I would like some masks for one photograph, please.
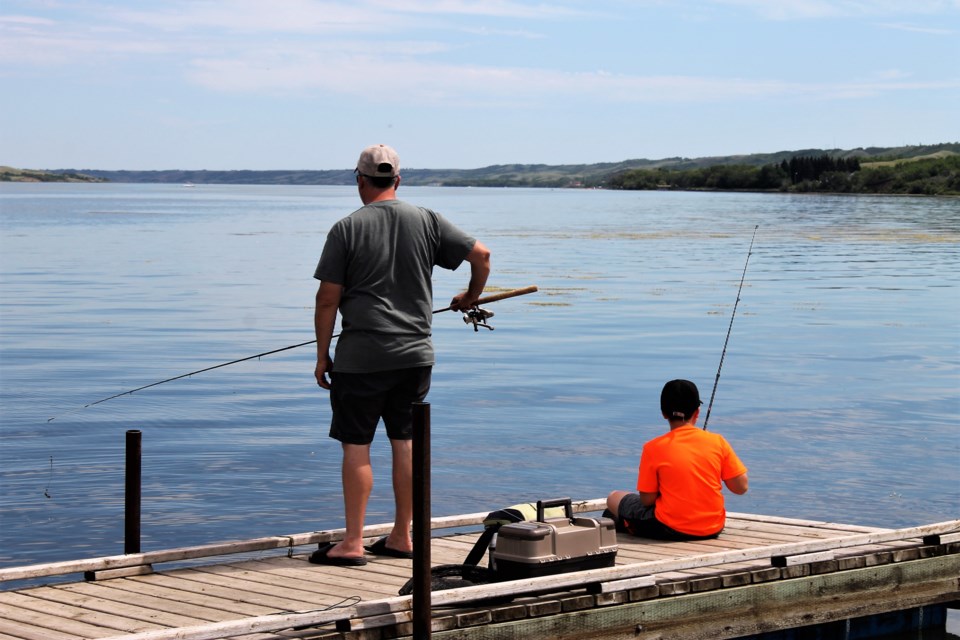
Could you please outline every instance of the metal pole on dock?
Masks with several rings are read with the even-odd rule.
[[[126,466],[125,489],[125,531],[124,554],[140,553],[141,519],[141,430],[127,430],[126,435]]]
[[[430,403],[418,402],[412,404],[413,446],[413,558],[413,585],[412,594],[413,640],[428,640],[431,636],[431,505],[430,410]]]

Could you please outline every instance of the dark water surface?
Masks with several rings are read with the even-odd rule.
[[[750,469],[751,492],[727,498],[728,510],[891,527],[913,526],[960,516],[960,199],[495,189],[402,188],[401,196],[439,210],[494,250],[491,287],[508,289],[537,284],[540,293],[493,304],[495,331],[475,333],[450,312],[434,318],[438,360],[432,389],[434,516],[483,511],[542,497],[598,498],[614,488],[633,488],[641,443],[664,430],[657,399],[662,382],[678,376],[694,380],[709,399],[754,227],[759,225],[708,428],[726,435]],[[314,350],[310,346],[198,375],[84,408],[107,396],[196,369],[312,339],[313,270],[330,224],[359,205],[354,188],[334,187],[0,184],[0,436],[0,567],[122,553],[124,432],[143,431],[143,549],[147,550],[342,526],[338,444],[326,437],[330,407],[313,380]],[[389,448],[382,432],[374,445],[376,482],[367,523],[390,521]],[[435,274],[436,306],[443,306],[467,281],[467,269]]]

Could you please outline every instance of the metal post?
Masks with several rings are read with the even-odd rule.
[[[127,430],[126,435],[126,469],[125,492],[125,531],[124,554],[140,553],[141,517],[141,430]]]
[[[430,423],[430,404],[423,402],[413,403],[413,529],[413,588],[412,592],[413,640],[428,640],[431,636],[431,542]]]

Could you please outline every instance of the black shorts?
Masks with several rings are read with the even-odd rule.
[[[412,439],[412,403],[425,400],[430,387],[432,366],[368,373],[331,372],[330,400],[332,409],[332,417],[329,436],[343,443],[364,445],[372,443],[379,420],[383,419],[388,437],[392,439],[407,440]]]
[[[681,541],[700,540],[716,538],[720,532],[706,536],[697,536],[688,534],[675,530],[656,519],[655,512],[655,505],[645,506],[641,503],[640,496],[634,492],[624,496],[619,503],[617,516],[615,520],[617,531],[637,536],[662,540]]]

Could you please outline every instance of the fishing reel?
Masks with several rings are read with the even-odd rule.
[[[484,327],[490,330],[494,330],[494,327],[487,324],[486,320],[494,316],[494,312],[485,310],[479,307],[475,307],[463,313],[463,320],[465,324],[472,324],[475,332],[477,332],[479,327]]]

